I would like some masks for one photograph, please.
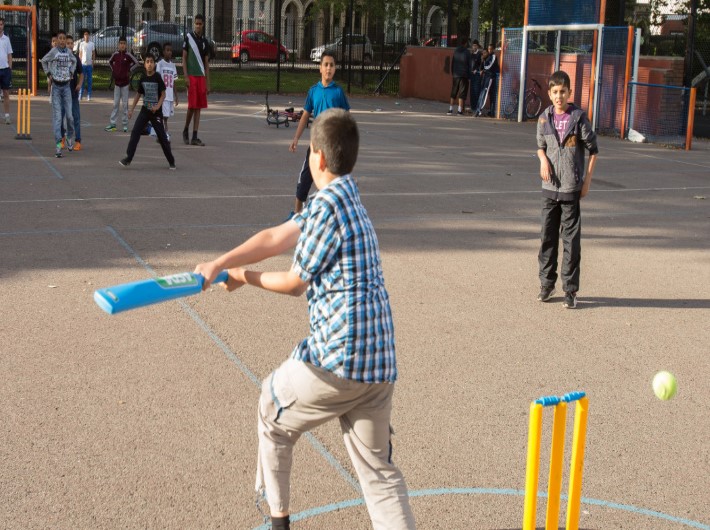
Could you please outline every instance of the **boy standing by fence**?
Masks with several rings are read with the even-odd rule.
[[[320,68],[321,80],[309,89],[304,106],[304,111],[301,117],[293,140],[289,147],[290,152],[295,152],[300,138],[309,122],[311,116],[315,118],[324,111],[331,108],[339,108],[349,111],[350,106],[344,91],[333,80],[336,70],[335,56],[332,52],[324,51],[321,57]],[[299,213],[307,200],[313,181],[309,166],[310,148],[309,146],[297,184],[295,203],[293,213]]]
[[[43,69],[47,75],[51,90],[51,100],[53,120],[53,129],[56,145],[55,157],[62,158],[62,112],[68,117],[67,122],[66,147],[72,152],[75,131],[72,116],[71,88],[70,83],[77,65],[77,60],[73,53],[66,46],[66,33],[61,29],[57,34],[57,46],[53,48],[42,58],[41,62]]]
[[[114,102],[109,124],[104,130],[111,132],[116,131],[116,125],[121,106],[121,114],[123,126],[123,132],[128,132],[128,105],[130,74],[132,68],[139,64],[138,60],[130,53],[126,51],[127,47],[127,42],[124,36],[119,38],[118,50],[113,54],[109,60],[109,65],[111,69],[114,80]]]
[[[199,139],[198,134],[202,109],[207,108],[207,96],[210,91],[209,64],[210,45],[204,34],[204,18],[203,14],[196,14],[194,21],[194,30],[186,35],[183,45],[182,58],[184,80],[188,95],[188,106],[185,125],[183,132],[183,140],[186,145],[204,146],[205,144]],[[190,141],[189,128],[191,120],[193,123],[192,139]]]
[[[359,135],[356,123],[349,113],[341,109],[329,109],[313,123],[309,161],[314,182],[319,190],[303,211],[279,226],[264,230],[212,262],[199,264],[194,271],[205,276],[205,290],[222,269],[229,269],[228,291],[247,284],[274,292],[296,296],[307,292],[311,334],[296,346],[288,359],[264,380],[257,412],[259,442],[256,483],[257,495],[265,495],[270,509],[272,530],[290,529],[290,475],[295,444],[302,435],[329,421],[338,419],[347,450],[359,480],[374,530],[414,530],[415,524],[404,477],[392,460],[390,417],[397,370],[393,324],[388,293],[385,287],[377,236],[360,198],[357,185],[352,175],[359,149]],[[290,271],[262,272],[242,269],[245,265],[260,262],[294,247],[295,251]]]
[[[559,71],[552,74],[548,82],[548,94],[552,103],[537,120],[537,153],[540,163],[540,173],[543,191],[541,245],[538,256],[541,289],[537,299],[542,302],[548,301],[554,293],[557,274],[560,228],[564,248],[561,272],[563,289],[565,293],[563,306],[570,309],[576,308],[576,298],[579,287],[581,256],[581,218],[580,201],[589,191],[598,152],[596,135],[585,112],[568,102],[571,96],[571,85],[569,76],[565,72]],[[587,174],[585,179],[585,148],[590,152]]]
[[[84,31],[83,35],[83,39],[79,44],[79,58],[82,63],[84,74],[84,80],[86,84],[87,92],[86,100],[90,102],[91,98],[93,85],[93,65],[96,56],[95,47],[95,43],[90,40],[90,35],[88,31]],[[82,83],[79,90],[79,100],[82,97],[84,84]]]

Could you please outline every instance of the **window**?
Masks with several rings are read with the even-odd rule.
[[[250,0],[249,3],[249,17],[250,19],[254,19],[255,17],[255,0]]]

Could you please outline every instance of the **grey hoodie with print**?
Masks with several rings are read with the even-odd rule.
[[[53,81],[62,83],[69,82],[72,78],[77,64],[77,60],[72,51],[65,47],[63,49],[56,46],[49,51],[41,60],[41,64],[46,74],[52,76]]]
[[[537,146],[544,151],[553,168],[551,181],[542,181],[543,194],[547,197],[557,200],[574,200],[582,188],[585,170],[585,147],[591,155],[596,155],[598,151],[596,135],[586,114],[582,109],[570,104],[569,106],[570,116],[564,136],[560,142],[554,123],[554,106],[550,106],[539,116],[537,124]]]

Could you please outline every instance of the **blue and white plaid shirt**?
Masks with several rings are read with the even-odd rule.
[[[361,202],[357,186],[350,174],[336,179],[314,196],[302,213],[293,218],[301,230],[294,257],[293,269],[303,281],[309,282],[307,293],[311,334],[293,350],[292,358],[313,364],[346,379],[367,383],[395,382],[397,376],[394,331],[388,295],[384,285],[377,237],[367,213]]]

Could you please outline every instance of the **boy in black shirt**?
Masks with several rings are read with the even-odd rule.
[[[144,63],[146,73],[141,79],[134,99],[128,114],[129,120],[142,94],[143,96],[143,104],[134,124],[127,150],[127,156],[118,163],[125,167],[131,163],[143,130],[149,121],[157,135],[165,156],[169,163],[169,169],[176,170],[175,161],[162,122],[162,105],[166,95],[165,85],[161,77],[155,70],[156,66],[154,58],[148,54]]]

